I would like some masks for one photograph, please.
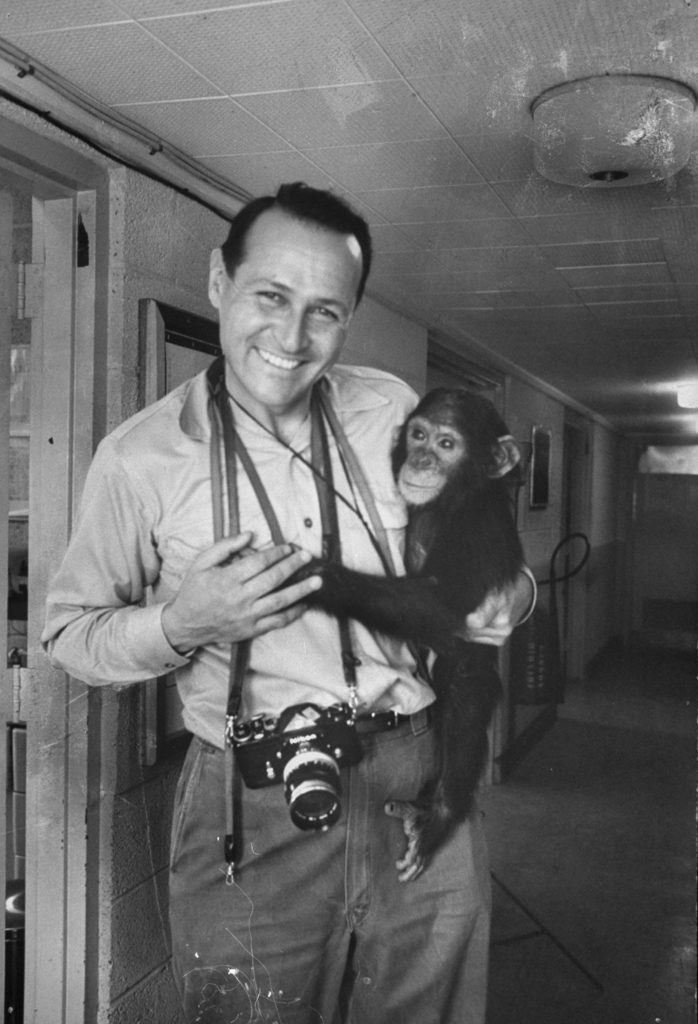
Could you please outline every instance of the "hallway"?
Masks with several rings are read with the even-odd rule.
[[[696,863],[695,856],[695,662],[691,655],[613,651],[582,686],[570,687],[556,723],[502,785],[484,790],[483,799],[494,880],[493,946],[488,1024],[695,1024]],[[520,901],[551,934],[530,935],[540,929],[516,902]]]

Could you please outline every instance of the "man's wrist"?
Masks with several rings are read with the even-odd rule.
[[[179,657],[188,660],[193,654],[197,647],[189,645],[185,642],[178,642],[172,622],[171,602],[167,602],[162,606],[161,617],[161,628],[166,641],[174,653]]]

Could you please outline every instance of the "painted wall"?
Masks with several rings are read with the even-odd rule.
[[[640,646],[654,646],[687,652],[695,651],[698,638],[698,531],[696,527],[696,510],[698,506],[698,475],[662,474],[638,474],[634,480],[635,492],[631,566],[631,587],[627,604],[633,641]]]
[[[566,409],[563,404],[523,381],[512,378],[507,383],[505,402],[505,418],[512,434],[519,443],[526,461],[530,460],[531,448],[531,434],[533,426],[540,426],[551,431],[549,505],[545,508],[529,509],[528,492],[528,477],[519,495],[518,510],[518,522],[527,562],[537,578],[547,575],[547,563],[553,549],[560,539],[562,488],[563,429]]]
[[[359,365],[370,365],[398,375],[421,394],[425,388],[427,356],[427,333],[423,327],[382,305],[366,294],[355,314],[349,337],[342,355],[342,361]]]
[[[631,500],[627,470],[626,447],[620,437],[597,423],[590,423],[591,468],[588,527],[587,532],[592,548],[589,562],[585,571],[586,593],[586,618],[584,658],[586,665],[623,631],[623,607],[618,597],[621,592],[625,560],[626,519],[622,511],[627,510]]]
[[[625,572],[627,519],[630,500],[629,482],[630,446],[618,435],[591,419],[569,409],[560,401],[519,379],[508,379],[505,396],[505,417],[527,460],[531,452],[531,430],[536,425],[551,431],[549,503],[546,508],[529,508],[529,472],[519,494],[517,513],[526,559],[537,580],[544,580],[550,577],[550,560],[555,548],[570,529],[587,535],[592,549],[586,567],[570,583],[566,637],[563,620],[565,610],[561,584],[557,584],[559,631],[563,644],[567,679],[583,680],[590,661],[623,631],[623,581]],[[546,706],[531,706],[515,702],[515,676],[524,672],[514,656],[509,663],[501,721],[498,731],[498,752],[515,749],[521,738],[535,729],[546,713]],[[582,499],[573,510],[570,527],[566,525],[565,464],[565,425],[571,422],[586,440],[575,451],[574,471]],[[551,588],[544,585],[539,589],[539,606],[547,611],[550,607]],[[579,543],[568,549],[573,562],[584,550]],[[564,558],[556,560],[556,572],[563,570]]]

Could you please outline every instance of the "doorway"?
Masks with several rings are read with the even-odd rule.
[[[6,583],[6,622],[0,633],[0,665],[4,680],[0,696],[0,770],[6,797],[2,804],[0,883],[10,898],[6,915],[6,974],[4,985],[6,1019],[52,1020],[62,1024],[84,1019],[86,938],[87,695],[84,688],[50,666],[40,646],[47,588],[66,546],[77,488],[82,484],[81,468],[91,457],[95,284],[94,259],[79,265],[79,228],[95,242],[95,191],[80,191],[74,173],[86,161],[18,126],[0,119],[4,147],[0,156],[0,424],[0,570]]]

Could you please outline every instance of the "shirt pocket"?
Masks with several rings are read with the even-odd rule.
[[[177,536],[169,536],[160,546],[161,565],[160,574],[160,582],[171,589],[177,589],[193,562],[207,546],[205,543],[196,543]]]
[[[373,522],[366,512],[362,513],[364,523],[359,516],[346,510],[346,515],[342,515],[340,530],[342,541],[343,560],[347,566],[364,571],[383,574],[383,569],[370,536],[378,540]],[[389,551],[398,574],[403,573],[404,536],[407,523],[407,511],[405,505],[399,500],[374,496],[375,507],[388,544]]]

